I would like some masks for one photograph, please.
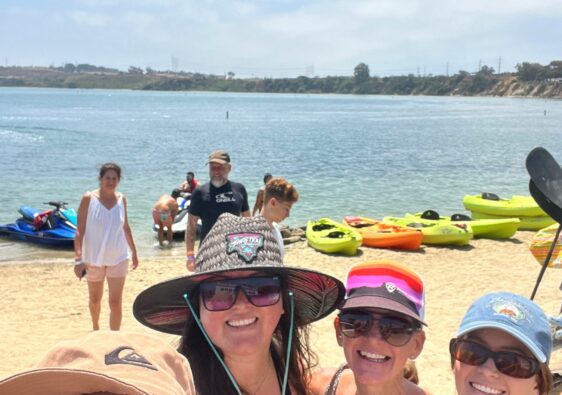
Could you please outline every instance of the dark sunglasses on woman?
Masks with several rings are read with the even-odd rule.
[[[421,330],[420,325],[410,322],[406,319],[394,316],[380,316],[376,318],[369,312],[353,311],[355,312],[342,312],[338,315],[339,319],[339,326],[341,331],[346,337],[355,338],[368,334],[375,322],[377,322],[379,331],[383,339],[392,346],[399,347],[403,346],[409,342],[414,332]]]
[[[451,339],[449,348],[451,356],[455,359],[463,363],[474,366],[478,366],[482,365],[491,357],[498,371],[508,376],[515,378],[530,378],[537,374],[539,370],[539,364],[537,360],[519,353],[508,351],[498,351],[494,352],[482,345],[476,342],[468,340]]]
[[[200,291],[200,296],[204,306],[209,311],[222,311],[230,309],[236,302],[240,291],[242,291],[250,303],[257,307],[261,307],[272,306],[280,300],[281,282],[278,277],[247,277],[245,278],[228,278],[217,280],[210,280],[202,282],[199,287]]]

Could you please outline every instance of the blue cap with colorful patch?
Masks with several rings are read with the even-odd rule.
[[[549,322],[543,310],[532,301],[522,296],[508,292],[495,292],[489,293],[478,299],[470,306],[461,323],[456,337],[461,336],[479,329],[492,328],[501,330],[509,334],[525,345],[534,356],[542,363],[548,362],[552,349],[552,340]]]

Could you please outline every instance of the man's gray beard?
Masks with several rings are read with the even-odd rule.
[[[227,180],[215,181],[217,180],[211,180],[211,184],[216,188],[219,188],[226,184]]]

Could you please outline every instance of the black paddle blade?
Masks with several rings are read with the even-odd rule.
[[[529,189],[532,197],[536,201],[540,208],[548,214],[552,218],[559,223],[562,224],[562,209],[556,204],[543,194],[538,188],[531,178],[529,182]]]
[[[562,168],[547,150],[541,147],[537,147],[528,154],[526,161],[526,167],[531,179],[535,186],[549,202],[552,210],[556,206],[558,210],[562,210]],[[555,216],[549,213],[553,218]]]

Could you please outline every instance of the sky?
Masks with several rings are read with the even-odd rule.
[[[554,60],[562,60],[562,0],[227,0],[0,0],[0,66],[60,66],[66,63],[84,63],[127,70],[130,66],[221,75],[232,72],[239,77],[349,76],[360,62],[368,64],[371,75],[451,75],[461,70],[473,72],[484,64],[498,71],[514,71],[517,64],[526,61],[547,64]]]

